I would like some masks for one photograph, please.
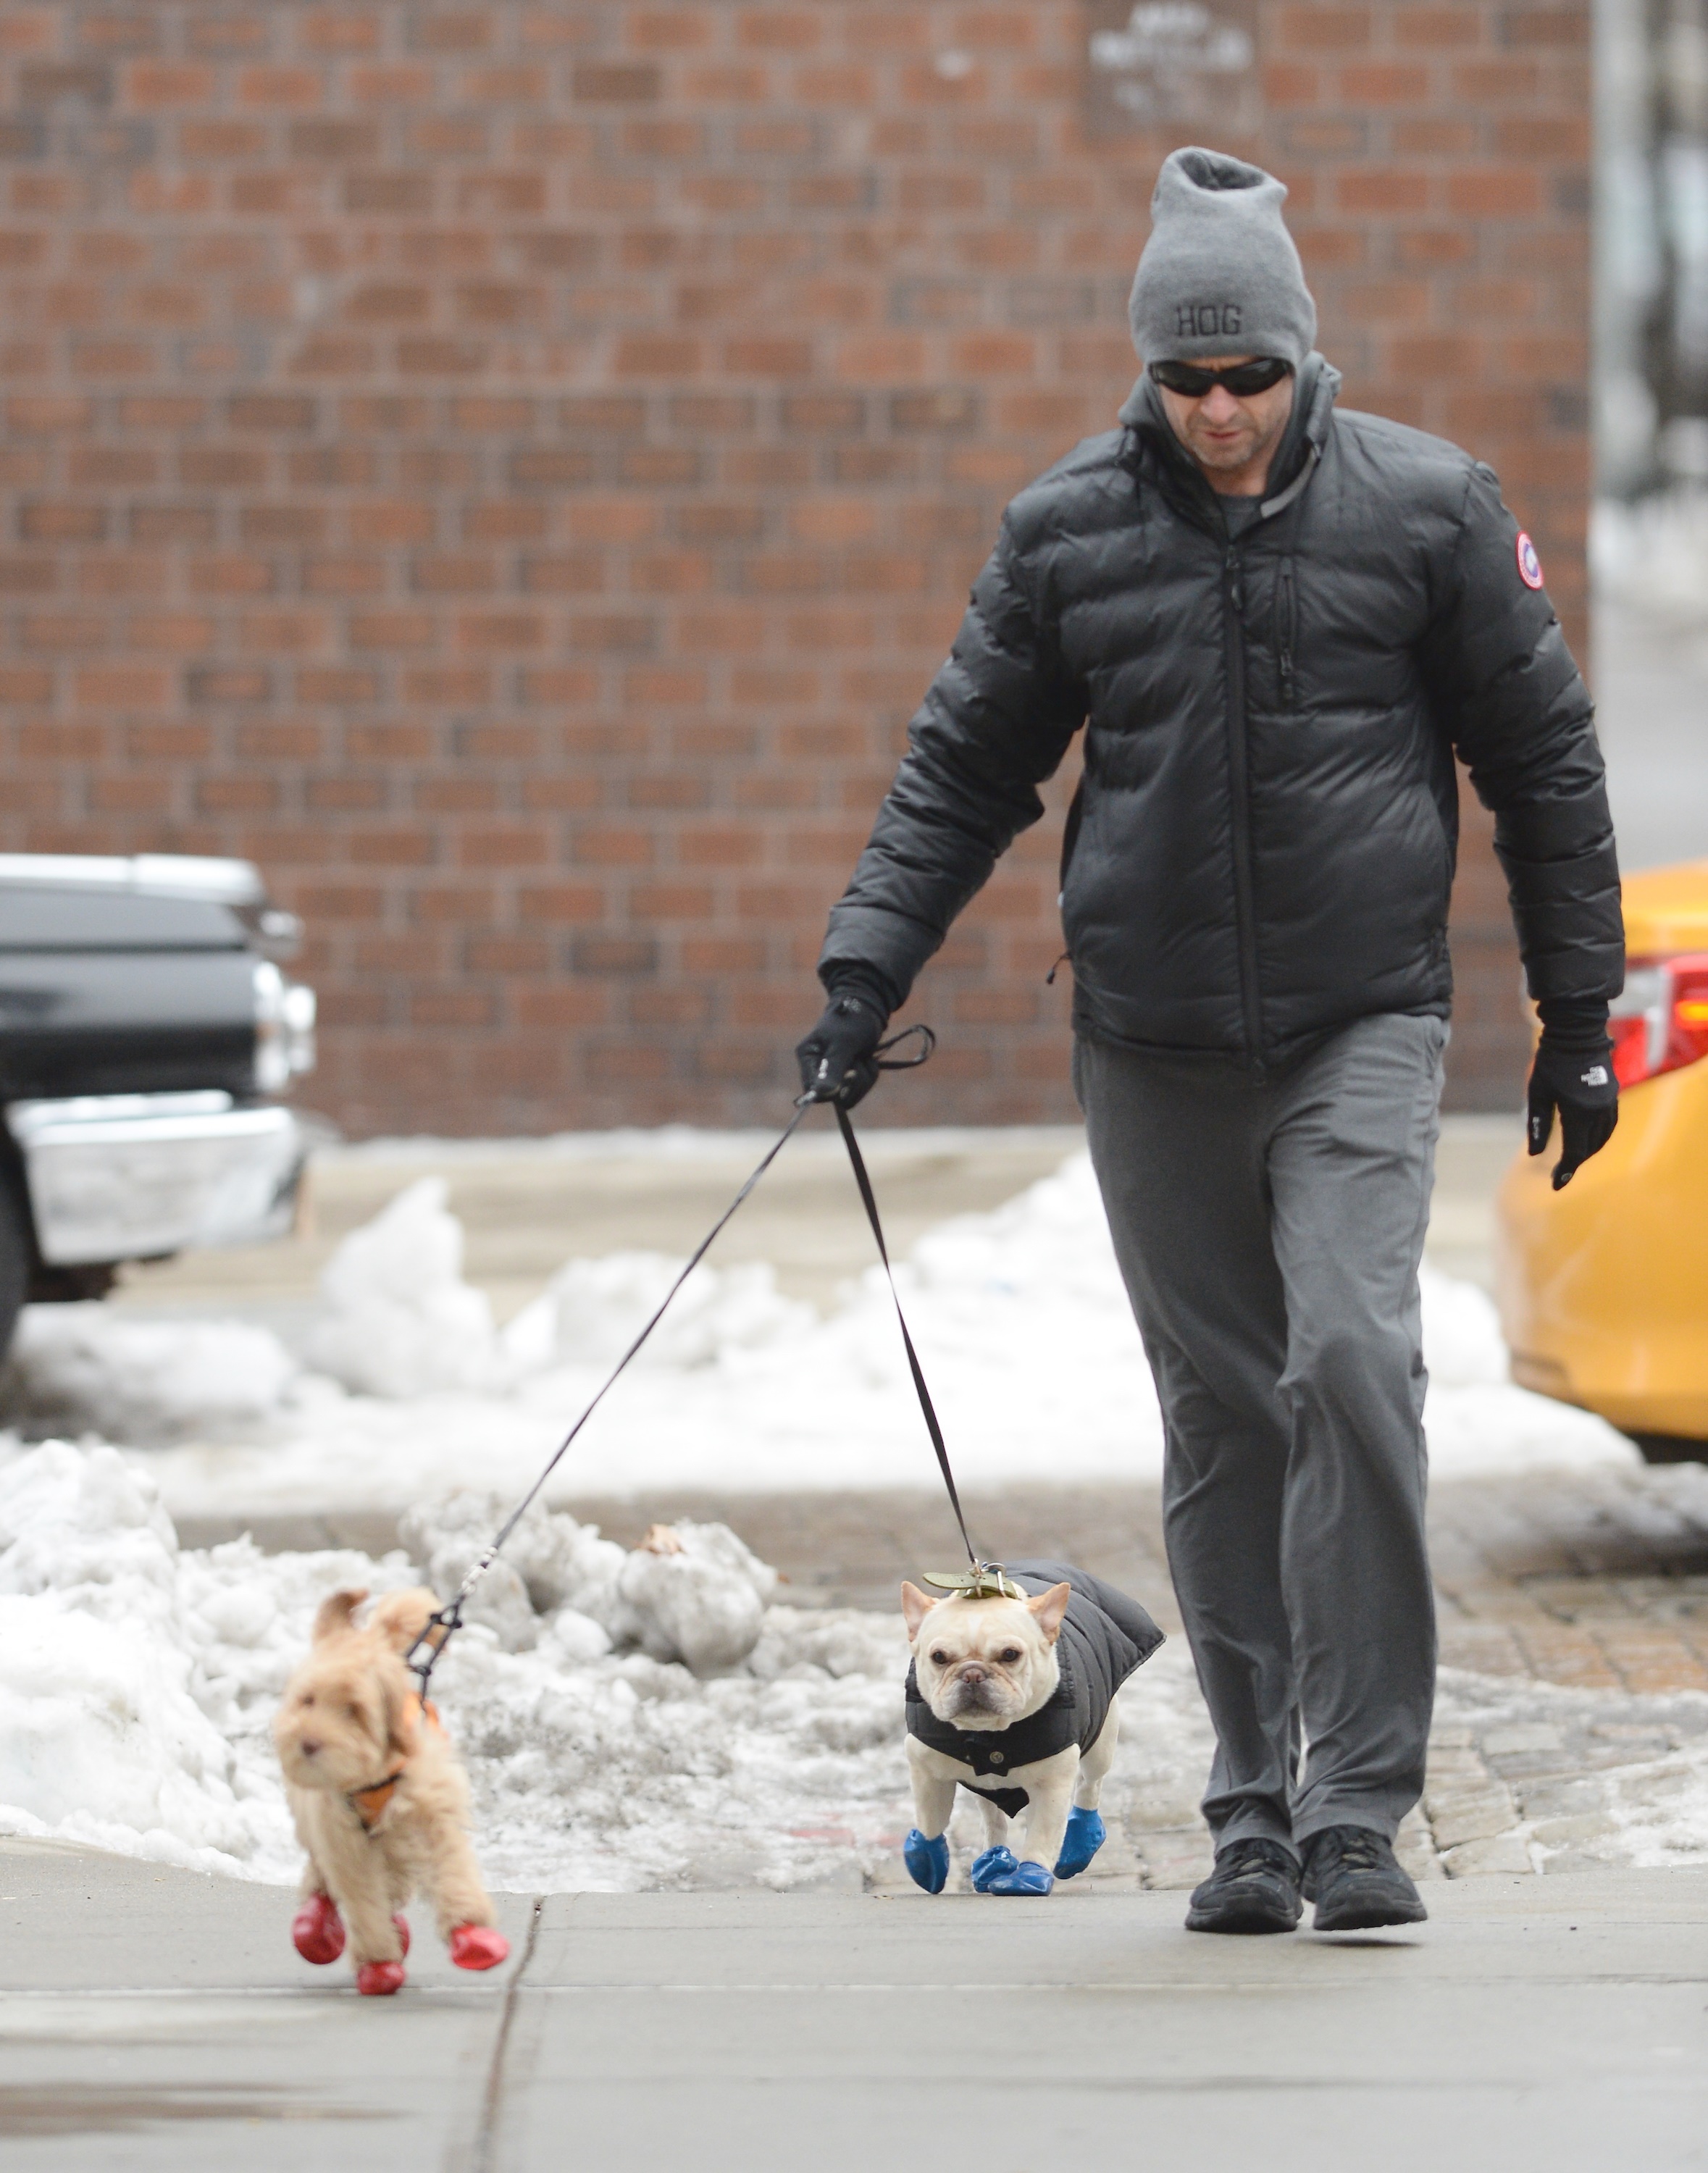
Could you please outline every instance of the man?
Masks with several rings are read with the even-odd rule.
[[[1490,809],[1542,1035],[1528,1092],[1533,1153],[1561,1117],[1558,1186],[1611,1135],[1617,1112],[1606,1016],[1624,975],[1617,865],[1590,704],[1542,586],[1541,569],[1488,468],[1445,441],[1334,405],[1338,375],[1312,348],[1317,319],[1271,175],[1213,151],[1185,149],[1163,165],[1129,312],[1144,372],[1113,432],[1086,442],[1015,499],[828,935],[819,969],[831,1003],[798,1052],[807,1090],[850,1104],[870,1088],[883,1027],[1012,836],[1043,812],[1036,790],[1086,725],[1084,777],[1066,824],[1060,903],[1075,975],[1075,1077],[1110,1227],[1166,1415],[1165,1526],[1172,1572],[1218,1745],[1204,1806],[1217,1856],[1186,1921],[1204,1932],[1288,1931],[1312,1897],[1319,1930],[1415,1921],[1426,1912],[1391,1842],[1422,1787],[1436,1659],[1424,1521],[1425,1459],[1417,1270],[1428,1209],[1451,983],[1446,925],[1457,844],[1456,751]]]

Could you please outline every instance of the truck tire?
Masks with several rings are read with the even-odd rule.
[[[1655,1465],[1674,1464],[1689,1462],[1708,1462],[1708,1441],[1689,1437],[1647,1432],[1631,1432],[1628,1436],[1638,1448],[1646,1464]]]
[[[29,1295],[33,1268],[33,1248],[25,1216],[12,1182],[0,1173],[0,1362],[9,1351],[19,1313]]]

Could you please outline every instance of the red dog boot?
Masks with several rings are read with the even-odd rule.
[[[401,1961],[374,1961],[363,1965],[357,1972],[356,1982],[358,1993],[366,1996],[385,1996],[396,1993],[404,1983],[406,1976],[404,1965]]]
[[[400,1914],[393,1914],[392,1922],[400,1938],[402,1954],[406,1958],[410,1951],[410,1930],[407,1920]]]
[[[294,1944],[301,1958],[315,1965],[328,1965],[337,1960],[344,1950],[347,1935],[336,1906],[328,1895],[317,1894],[307,1901],[293,1920],[291,1933]]]
[[[509,1949],[508,1941],[501,1933],[493,1928],[467,1923],[454,1928],[448,1940],[450,1958],[455,1965],[471,1971],[484,1971],[498,1965],[507,1959]]]

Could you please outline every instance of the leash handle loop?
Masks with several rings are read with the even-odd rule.
[[[888,1282],[912,1377],[926,1426],[971,1566],[977,1571],[983,1567],[969,1534],[943,1433],[901,1302],[873,1189],[847,1109],[837,1103],[835,1114]],[[929,1045],[921,1056],[891,1068],[912,1068],[931,1054]],[[935,1043],[928,1027],[924,1032]]]
[[[933,1028],[919,1021],[878,1044],[875,1053],[878,1070],[886,1071],[918,1068],[928,1061],[935,1052],[938,1040]],[[920,1038],[921,1045],[918,1054],[882,1061],[887,1053],[902,1046],[916,1037]]]

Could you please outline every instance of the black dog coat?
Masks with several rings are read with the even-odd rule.
[[[1164,1642],[1164,1635],[1138,1603],[1093,1575],[1068,1566],[1038,1560],[1005,1564],[1009,1577],[1033,1597],[1065,1581],[1072,1593],[1056,1643],[1061,1679],[1053,1696],[1034,1713],[1002,1730],[967,1731],[936,1717],[919,1691],[915,1666],[910,1663],[905,1688],[907,1732],[971,1769],[962,1785],[991,1800],[1012,1818],[1029,1802],[1026,1789],[1000,1785],[1004,1775],[1076,1744],[1083,1754],[1100,1735],[1117,1690]]]

